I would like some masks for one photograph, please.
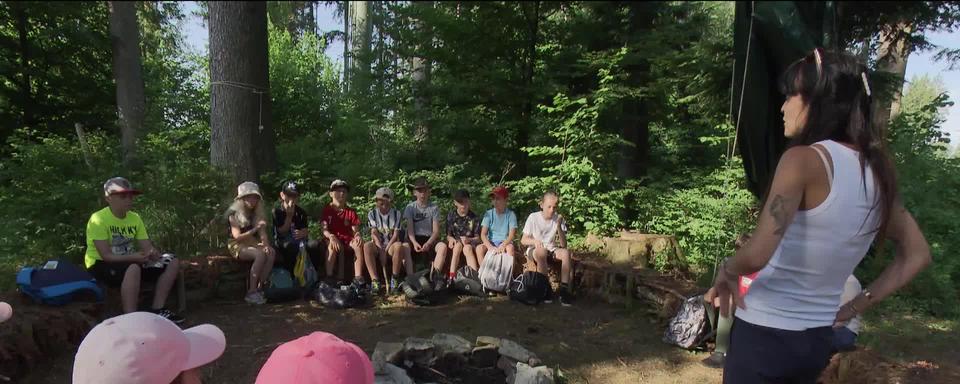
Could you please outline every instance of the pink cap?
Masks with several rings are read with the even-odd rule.
[[[294,384],[371,384],[375,381],[372,364],[367,355],[356,345],[346,342],[331,334],[323,332],[316,332],[283,344],[276,348],[261,369],[256,380],[256,384],[273,384],[277,383]]]
[[[0,302],[0,323],[4,322],[8,320],[12,317],[13,313],[13,309],[11,305],[5,302]]]
[[[183,330],[169,320],[149,312],[134,312],[108,319],[92,329],[82,341],[75,358],[73,372],[73,384],[170,384],[181,372],[210,363],[221,355],[225,348],[225,337],[222,331],[214,325],[206,324]]]

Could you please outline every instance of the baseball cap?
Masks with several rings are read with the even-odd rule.
[[[13,309],[11,305],[5,302],[0,302],[0,323],[4,322],[8,320],[12,317],[13,313]]]
[[[496,198],[503,198],[505,199],[509,197],[509,193],[508,189],[504,186],[497,186],[495,187],[494,187],[490,194],[491,197]]]
[[[375,194],[375,199],[383,199],[392,201],[394,197],[394,193],[390,188],[384,187],[378,188]]]
[[[113,194],[142,194],[142,192],[133,188],[132,184],[126,179],[122,177],[114,177],[107,180],[103,185],[104,195],[109,196]]]
[[[214,325],[205,324],[183,330],[169,320],[149,312],[133,312],[105,320],[90,331],[81,343],[75,357],[72,384],[151,384],[170,383],[183,371],[199,367],[214,361],[225,351],[225,337],[222,331]]]
[[[259,186],[253,182],[248,181],[240,184],[237,188],[237,197],[234,199],[238,200],[246,196],[252,195],[256,195],[262,199],[262,196],[259,190]]]
[[[332,191],[338,188],[344,188],[348,190],[349,192],[350,187],[348,183],[342,180],[338,179],[335,179],[331,184],[329,190]]]
[[[299,185],[294,181],[285,181],[282,187],[282,192],[287,195],[294,196],[300,196]]]
[[[374,374],[371,361],[360,348],[329,333],[321,332],[314,332],[308,335],[285,343],[276,348],[262,367],[256,379],[256,384],[273,384],[277,383],[294,384],[373,384]]]

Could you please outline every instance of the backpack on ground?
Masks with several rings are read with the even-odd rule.
[[[433,274],[429,268],[418,272],[405,278],[404,282],[401,284],[401,288],[408,301],[416,305],[425,306],[435,305],[443,299],[443,295],[448,292],[447,288],[443,282],[444,276],[440,273]]]
[[[499,253],[495,250],[490,250],[486,255],[480,268],[479,273],[480,281],[484,289],[492,291],[502,292],[506,293],[513,278],[514,257],[506,253]]]
[[[316,293],[318,301],[323,305],[328,308],[342,309],[360,307],[366,303],[366,294],[352,284],[348,285],[336,286],[331,285],[324,282],[319,282]]]
[[[103,291],[96,283],[95,278],[85,270],[67,261],[61,259],[47,261],[41,268],[24,267],[17,273],[16,282],[20,291],[24,294],[32,298],[35,302],[50,305],[58,306],[67,304],[74,300],[76,296],[84,294],[92,294],[98,303],[103,301]]]
[[[480,281],[479,274],[477,270],[465,265],[458,270],[453,281],[453,287],[455,290],[466,294],[478,296],[483,296],[483,286]]]
[[[707,338],[710,332],[710,327],[704,303],[704,299],[703,295],[698,295],[686,299],[680,306],[676,315],[670,320],[664,334],[663,339],[665,343],[672,344],[687,349],[695,349],[701,346]]]
[[[545,300],[550,293],[551,289],[549,278],[544,274],[534,271],[527,271],[520,275],[511,282],[509,293],[509,297],[512,299],[528,305],[536,305]]]
[[[283,268],[275,267],[272,271],[270,275],[268,287],[263,290],[263,293],[268,302],[274,303],[294,300],[301,297],[301,291],[295,284],[290,272]]]

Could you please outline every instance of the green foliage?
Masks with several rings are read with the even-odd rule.
[[[329,130],[335,122],[335,103],[338,97],[338,76],[333,64],[324,53],[326,43],[313,34],[307,34],[295,41],[286,29],[271,23],[269,29],[269,65],[274,128],[277,136],[281,141],[299,138],[311,132]]]
[[[647,233],[672,234],[676,236],[690,266],[699,273],[711,273],[715,261],[733,254],[733,242],[737,235],[750,231],[756,222],[756,201],[746,188],[743,167],[739,158],[734,158],[729,167],[722,167],[710,172],[685,174],[667,182],[654,184],[642,191],[640,201],[642,213],[633,226]]]
[[[112,130],[116,119],[115,96],[111,66],[112,55],[109,34],[107,2],[80,2],[68,4],[60,2],[1,2],[0,7],[0,59],[0,73],[4,74],[0,86],[0,143],[21,128],[28,128],[47,133],[72,134],[75,123],[81,123],[89,129]]]
[[[936,315],[960,315],[960,260],[953,256],[960,250],[960,222],[956,217],[956,207],[960,206],[960,197],[955,193],[943,192],[960,190],[960,160],[947,157],[943,143],[945,138],[940,126],[943,121],[942,110],[952,104],[944,93],[931,93],[927,82],[915,81],[905,95],[902,111],[891,123],[891,147],[894,154],[899,177],[899,186],[904,205],[914,216],[930,245],[933,260],[932,264],[898,294],[917,308]],[[894,247],[886,247],[883,253],[870,255],[860,267],[869,282],[875,277],[893,260]]]
[[[552,105],[539,107],[545,115],[544,123],[547,127],[547,134],[554,144],[522,148],[532,159],[539,160],[543,174],[528,176],[514,184],[516,194],[520,200],[528,204],[535,203],[546,190],[554,190],[561,195],[561,209],[574,233],[608,234],[622,226],[621,213],[626,191],[618,188],[619,182],[615,176],[617,148],[625,143],[618,135],[601,131],[599,120],[613,106],[618,105],[623,98],[631,96],[632,90],[621,85],[624,75],[621,65],[627,52],[626,48],[620,50],[606,66],[598,71],[599,87],[592,95],[571,100],[566,94],[558,94],[554,99]]]

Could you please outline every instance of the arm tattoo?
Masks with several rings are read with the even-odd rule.
[[[775,235],[783,235],[788,225],[788,214],[786,206],[789,200],[781,195],[776,195],[770,204],[769,212],[776,224],[776,228],[774,232]]]

